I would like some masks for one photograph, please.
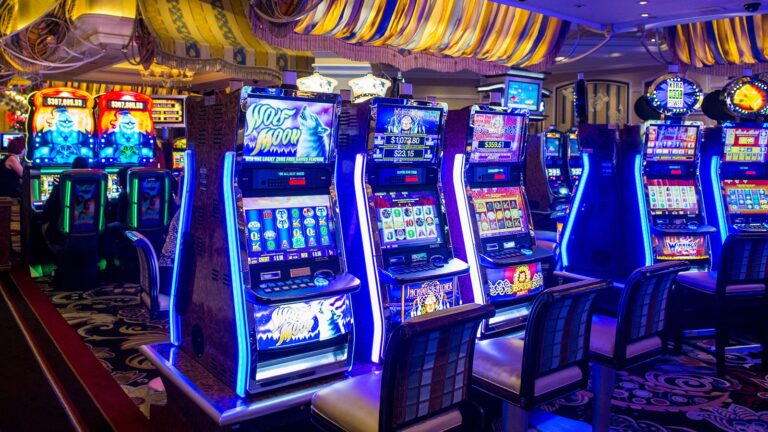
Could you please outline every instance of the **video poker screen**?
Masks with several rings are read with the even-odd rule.
[[[331,256],[337,255],[334,220],[331,210],[330,195],[312,195],[308,196],[264,197],[242,198],[246,224],[249,264],[277,262]]]
[[[478,111],[474,115],[472,121],[472,137],[470,157],[470,162],[518,162],[525,123],[525,116],[503,113]]]
[[[436,193],[428,191],[411,191],[399,192],[377,192],[374,196],[374,203],[382,249],[388,249],[406,246],[414,246],[438,244],[442,243],[443,237],[439,212],[440,203]]]
[[[699,211],[697,190],[693,179],[648,179],[646,183],[650,210],[652,215],[673,216],[692,216],[697,215]]]
[[[335,141],[336,104],[303,98],[259,95],[261,96],[246,98],[243,150],[243,161],[254,163],[307,164],[323,164],[328,163]]]
[[[544,144],[545,148],[545,157],[559,157],[560,155],[561,138],[559,134],[555,133],[551,133],[547,132],[545,136],[545,140]]]
[[[484,239],[494,237],[527,233],[529,228],[525,206],[525,202],[522,196],[520,187],[501,187],[493,188],[472,189],[470,192],[480,237]]]
[[[646,128],[645,135],[646,150],[645,159],[651,161],[696,161],[697,147],[699,139],[699,126],[695,125],[677,124],[651,124]]]
[[[723,160],[727,162],[752,162],[763,163],[766,159],[766,150],[768,147],[768,129],[762,128],[738,127],[732,127],[724,126],[723,131],[724,145]]]
[[[746,215],[761,214],[768,214],[768,180],[723,180],[722,185],[724,196],[726,200],[729,213],[734,214]]]
[[[383,104],[376,104],[376,115],[373,140],[372,158],[373,162],[402,164],[425,163],[436,163],[439,154],[443,112],[442,108],[410,105]]]

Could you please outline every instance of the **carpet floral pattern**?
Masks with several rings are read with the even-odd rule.
[[[37,283],[49,297],[54,305],[105,367],[147,417],[152,404],[165,404],[165,393],[150,383],[161,375],[138,350],[141,345],[165,341],[168,337],[168,319],[151,320],[148,312],[139,301],[137,285],[105,285],[89,291],[58,291],[50,285],[50,279],[40,278]]]
[[[613,398],[611,429],[621,432],[639,431],[652,432],[692,432],[713,431],[744,432],[768,432],[768,372],[762,370],[758,353],[728,354],[728,374],[724,379],[716,378],[710,355],[686,348],[683,356],[664,356],[617,375]],[[168,324],[166,319],[151,320],[147,311],[138,300],[138,287],[134,285],[107,285],[85,292],[56,291],[47,278],[40,278],[37,282],[65,318],[115,379],[147,416],[151,404],[165,404],[165,393],[149,383],[160,375],[151,364],[137,349],[142,345],[167,340]],[[581,391],[546,405],[544,409],[566,417],[590,422],[592,410],[590,391]]]

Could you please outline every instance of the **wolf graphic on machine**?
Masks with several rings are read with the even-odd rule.
[[[322,124],[319,118],[315,114],[308,110],[307,106],[303,106],[298,117],[301,131],[301,137],[298,143],[296,153],[296,158],[313,158],[318,157],[325,158],[327,154],[328,144],[328,136],[330,129]]]

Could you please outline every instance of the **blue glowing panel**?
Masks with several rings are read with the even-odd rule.
[[[459,292],[453,278],[444,278],[392,287],[390,294],[390,300],[393,322],[397,322],[425,314],[450,308],[459,304]]]
[[[703,95],[701,87],[693,81],[674,74],[668,74],[657,79],[650,87],[647,96],[653,108],[662,114],[668,115],[679,116],[687,115],[698,109],[703,99]]]
[[[255,305],[254,314],[257,346],[259,350],[263,350],[288,347],[307,343],[324,341],[350,332],[352,327],[352,310],[347,296],[337,296],[305,302],[276,305]]]
[[[403,164],[416,163],[436,163],[439,151],[440,135],[443,112],[442,108],[406,105],[377,104],[372,159],[376,162],[382,162]]]
[[[496,301],[512,299],[537,293],[544,288],[542,267],[540,263],[533,263],[501,268],[487,268],[486,273],[488,280],[488,291],[491,301]]]

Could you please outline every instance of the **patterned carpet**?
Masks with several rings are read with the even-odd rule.
[[[612,428],[618,431],[675,432],[723,431],[736,432],[768,432],[768,373],[761,370],[757,353],[729,355],[729,375],[724,379],[715,378],[709,355],[686,349],[685,355],[663,357],[618,376],[613,398]],[[65,318],[147,416],[151,404],[165,404],[165,394],[152,388],[149,382],[160,375],[138,351],[140,345],[167,340],[167,320],[150,320],[147,312],[139,302],[135,286],[105,286],[86,292],[63,292],[54,290],[45,279],[38,279],[38,283]],[[591,418],[591,393],[584,391],[554,402],[544,408],[560,415],[589,422]]]
[[[165,404],[165,392],[156,390],[157,386],[150,386],[150,381],[160,376],[157,370],[138,350],[141,345],[167,341],[168,324],[167,319],[157,320],[150,320],[148,312],[138,300],[138,287],[134,285],[106,285],[87,292],[69,291],[56,291],[50,284],[48,278],[40,278],[35,281],[48,296],[70,325],[74,327],[84,342],[148,418],[151,404]]]

